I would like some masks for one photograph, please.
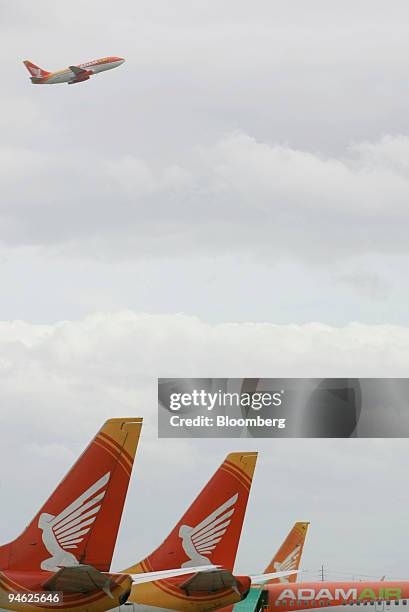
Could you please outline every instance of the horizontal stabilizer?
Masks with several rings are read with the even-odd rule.
[[[57,572],[43,584],[44,589],[50,591],[60,591],[66,593],[81,593],[86,594],[98,590],[102,590],[111,596],[110,589],[110,575],[103,573],[89,565],[78,565],[76,566],[64,567]]]
[[[299,573],[304,570],[291,570],[293,571],[288,571],[268,573],[251,576],[251,584],[262,584],[272,579],[285,577],[291,575]]]
[[[130,574],[134,584],[136,584],[148,582],[180,576],[201,572],[207,572],[217,570],[219,566],[213,565],[206,565],[202,566],[194,567],[172,569],[153,572]]]
[[[216,592],[228,588],[233,588],[237,587],[237,581],[230,571],[221,569],[220,570],[197,573],[186,581],[186,582],[180,585],[180,588],[185,591],[186,594],[189,595],[195,592]]]

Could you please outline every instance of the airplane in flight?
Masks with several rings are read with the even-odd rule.
[[[64,83],[73,84],[89,80],[91,76],[117,67],[121,65],[125,62],[125,58],[111,56],[76,65],[72,65],[65,69],[55,72],[50,72],[45,70],[28,60],[23,62],[31,76],[31,82],[34,84],[53,84]]]
[[[146,572],[134,577],[124,573],[113,573],[109,571],[142,425],[142,419],[116,418],[107,421],[22,534],[12,542],[0,546],[0,608],[10,610],[46,610],[52,608],[60,608],[67,612],[102,612],[121,605],[126,601],[131,591],[132,584],[215,569],[214,565],[184,568],[179,567],[172,569],[169,565],[164,572]]]
[[[295,573],[295,570],[276,571],[260,576],[233,576],[233,569],[257,458],[257,453],[237,452],[228,454],[225,460],[165,540],[154,552],[138,563],[124,570],[124,573],[137,578],[142,572],[165,571],[176,566],[191,572],[188,577],[172,577],[166,580],[154,581],[149,584],[134,584],[125,607],[120,609],[129,612],[163,612],[164,609],[185,612],[210,612],[242,600],[249,591],[251,584],[274,577],[278,578]],[[206,572],[197,572],[193,566],[200,567],[202,563],[209,568]],[[210,568],[208,564],[214,564],[214,570]]]

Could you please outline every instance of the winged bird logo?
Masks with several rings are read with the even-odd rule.
[[[189,559],[189,561],[184,562],[180,567],[192,567],[210,563],[209,560],[205,555],[210,555],[222,539],[231,521],[231,517],[235,511],[234,506],[238,498],[238,493],[228,500],[202,521],[194,527],[186,525],[181,525],[179,531],[179,536],[182,541],[182,547]]]
[[[56,516],[44,512],[39,516],[38,526],[42,531],[42,540],[45,547],[52,556],[41,563],[41,570],[56,572],[63,567],[79,565],[79,560],[68,550],[77,548],[91,528],[101,507],[100,503],[105,496],[111,472],[108,472],[81,495]]]
[[[277,572],[284,571],[290,571],[297,568],[297,562],[299,558],[301,550],[301,545],[297,544],[294,549],[283,561],[279,562],[274,562],[273,566]],[[289,583],[288,577],[280,577],[278,580],[282,583]]]

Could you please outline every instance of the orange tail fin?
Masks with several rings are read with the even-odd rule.
[[[12,542],[0,547],[0,569],[35,571],[56,571],[64,566],[83,564],[89,564],[101,571],[109,571],[116,539],[142,425],[142,419],[116,418],[107,421],[22,534]]]
[[[40,78],[44,77],[50,74],[50,72],[45,70],[28,60],[23,61],[23,62],[27,69],[30,73],[31,77]]]
[[[270,563],[265,570],[264,573],[295,570],[299,568],[304,545],[309,523],[307,522],[296,522],[280,548]],[[295,582],[297,580],[297,573],[286,577],[271,579],[268,583],[282,583]]]
[[[171,568],[195,566],[212,563],[220,565],[232,572],[238,546],[257,457],[257,453],[230,453],[225,460],[170,534],[160,546],[144,560],[125,571],[132,573],[139,573],[145,571],[157,571]]]

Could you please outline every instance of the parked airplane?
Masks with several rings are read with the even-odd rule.
[[[409,598],[409,581],[373,581],[329,582],[298,583],[292,583],[285,586],[275,584],[266,586],[267,599],[264,605],[266,610],[301,610],[313,607],[329,607],[345,605],[373,605],[379,602],[393,602],[397,604],[401,601],[406,602]]]
[[[263,573],[267,574],[273,570],[277,571],[290,570],[298,570],[300,564],[309,522],[297,522],[292,528],[281,546]],[[263,585],[253,585],[244,601],[239,602],[233,606],[227,606],[218,612],[257,612],[262,609],[266,599],[266,593],[264,589],[265,584],[279,584],[295,582],[298,574],[294,573],[290,575],[272,578],[265,581]]]
[[[276,571],[297,570],[299,567],[303,551],[305,540],[310,522],[296,522],[284,542],[267,567],[263,572],[266,573]],[[294,582],[298,579],[295,573],[289,576],[278,578],[273,578],[268,581],[269,584]]]
[[[122,604],[128,598],[133,581],[143,582],[205,570],[200,563],[200,567],[169,569],[164,572],[143,573],[133,578],[125,573],[109,573],[114,548],[143,420],[121,418],[107,421],[69,472],[21,535],[13,541],[0,547],[0,608],[11,610],[62,608],[66,612],[102,612]],[[215,565],[209,564],[210,569],[215,569]]]
[[[186,570],[190,569],[192,575],[187,578],[174,578],[142,585],[133,585],[127,604],[123,609],[129,612],[163,612],[163,609],[187,612],[208,612],[239,601],[246,596],[253,580],[259,580],[259,576],[233,576],[233,568],[245,514],[257,457],[257,453],[230,453],[208,483],[162,544],[152,553],[142,561],[123,571],[133,576],[149,571],[161,571],[178,566]],[[197,573],[193,567],[211,563],[219,567],[205,573]],[[294,570],[263,575],[263,580],[276,576],[292,574]]]
[[[31,76],[31,82],[34,84],[49,84],[66,83],[71,84],[85,81],[95,74],[118,67],[125,62],[125,59],[119,57],[111,56],[76,65],[72,65],[65,69],[55,72],[50,72],[43,69],[28,60],[23,61]]]
[[[384,576],[378,581],[328,582],[324,581],[312,583],[298,582],[295,574],[285,578],[270,580],[261,587],[252,587],[245,600],[218,612],[242,612],[270,612],[302,610],[313,608],[318,608],[323,612],[334,606],[347,606],[376,605],[392,605],[407,604],[409,599],[409,581],[386,581]],[[275,568],[292,567],[297,568],[299,563],[304,543],[303,532],[305,537],[309,523],[297,523],[284,544],[265,571]],[[291,554],[291,545],[288,550],[289,554],[285,554],[286,543],[291,541],[293,537],[297,537],[296,531],[298,531],[298,541],[293,539],[295,555]],[[297,562],[294,566],[294,556]],[[281,584],[285,580],[286,584]]]

